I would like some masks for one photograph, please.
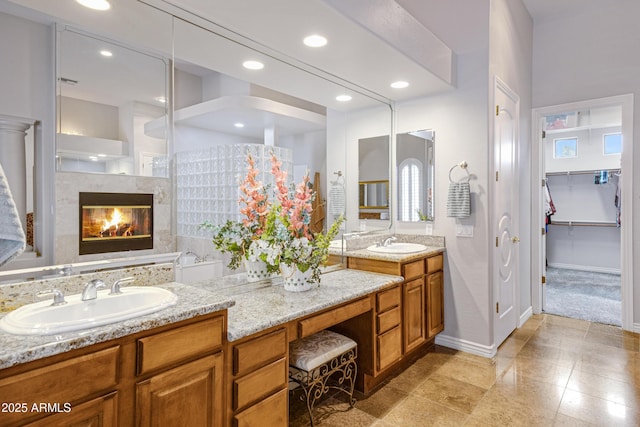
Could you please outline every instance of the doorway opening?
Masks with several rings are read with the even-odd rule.
[[[542,233],[534,240],[539,246],[539,251],[532,251],[540,257],[533,260],[534,276],[538,270],[539,288],[533,291],[534,312],[542,312],[622,327],[629,330],[633,329],[631,271],[632,267],[631,222],[623,219],[632,217],[630,203],[623,204],[623,200],[629,200],[633,171],[631,167],[632,137],[632,104],[626,95],[534,110],[534,131],[540,144],[538,162],[543,191],[535,192],[533,207],[541,207],[535,214],[540,218]]]

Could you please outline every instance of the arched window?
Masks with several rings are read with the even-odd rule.
[[[423,202],[423,164],[417,158],[407,158],[400,163],[399,168],[399,217],[399,221],[418,221],[420,218],[418,212],[422,210]]]

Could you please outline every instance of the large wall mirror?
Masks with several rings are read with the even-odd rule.
[[[434,152],[435,134],[434,130],[428,129],[409,132],[396,135],[396,161],[398,197],[397,210],[397,221],[413,222],[418,221],[434,221],[434,181],[435,175],[434,160]]]
[[[167,177],[167,133],[157,131],[152,134],[145,132],[145,124],[155,119],[166,120],[168,101],[168,80],[169,60],[104,38],[64,26],[58,33],[58,72],[56,162],[58,171],[99,173]]]
[[[66,229],[76,230],[74,200],[78,185],[98,187],[98,191],[111,191],[122,184],[134,189],[147,184],[160,204],[159,217],[169,225],[154,253],[191,250],[208,259],[216,256],[208,234],[198,227],[205,220],[219,222],[237,215],[237,183],[246,171],[242,152],[249,146],[278,149],[285,157],[292,176],[297,181],[308,169],[324,203],[325,229],[342,213],[357,221],[359,179],[358,156],[359,141],[391,134],[392,111],[380,98],[359,92],[347,83],[321,77],[317,70],[306,70],[216,34],[216,25],[200,20],[195,26],[187,12],[181,17],[157,18],[167,26],[152,40],[170,34],[174,57],[155,53],[152,42],[144,43],[120,33],[112,38],[106,28],[99,27],[100,36],[92,34],[84,22],[82,29],[58,28],[60,61],[59,70],[43,69],[39,77],[44,80],[58,78],[57,85],[49,90],[59,109],[50,112],[59,114],[48,130],[56,137],[57,147],[48,154],[60,173],[39,171],[40,179],[56,181],[53,198],[59,201],[52,219],[56,226],[42,229],[56,241],[50,264],[64,264],[70,261],[60,254],[77,238],[64,235]],[[92,79],[107,70],[98,52],[110,48],[113,58],[137,57],[128,64],[144,64],[141,69],[124,69],[126,77],[143,76],[147,81],[133,84],[146,89],[143,94],[116,80],[97,82],[94,86],[113,99],[81,92],[82,84],[91,80],[75,73],[75,68],[88,66],[79,55],[94,55]],[[179,168],[192,160],[200,160],[203,150],[217,155],[207,165],[193,161],[194,173]],[[195,169],[204,166],[210,172],[207,179],[218,179],[216,185],[195,182]],[[31,23],[46,43],[51,24]],[[380,167],[386,180],[390,181],[388,154],[389,138],[385,137],[387,159]],[[261,61],[264,65],[263,70],[250,70],[241,65],[248,60]],[[171,186],[146,176],[175,178]],[[165,155],[169,160],[167,169],[153,167]],[[43,3],[50,15],[58,14],[55,6]],[[126,99],[117,93],[119,86],[128,87]],[[144,38],[146,31],[160,31],[146,27],[135,35]],[[348,223],[344,231],[357,231],[357,224]],[[122,71],[111,70],[107,77],[122,76]],[[267,162],[258,166],[267,172],[271,165]],[[350,102],[340,101],[338,97],[349,94]],[[80,23],[79,19],[59,19],[68,23]],[[112,257],[133,256],[138,253],[116,254]],[[16,17],[17,27],[28,21]],[[134,20],[136,14],[132,11],[125,19]],[[205,187],[215,192],[204,195]],[[83,256],[79,261],[94,261]]]

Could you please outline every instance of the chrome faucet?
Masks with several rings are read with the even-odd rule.
[[[47,289],[49,290],[44,290],[37,293],[36,295],[39,296],[53,295],[53,301],[52,306],[57,306],[67,304],[67,302],[65,301],[63,293],[60,290],[56,289]]]
[[[81,300],[83,301],[92,300],[97,298],[97,290],[100,289],[105,288],[105,284],[102,280],[98,279],[94,279],[86,283],[84,288],[82,292]]]
[[[124,285],[131,283],[135,281],[135,277],[128,277],[120,279],[119,279],[114,282],[111,288],[109,295],[117,294],[121,294],[122,293],[120,289],[121,286]]]
[[[391,236],[386,238],[382,241],[381,247],[387,247],[391,245],[391,242],[397,240],[397,237],[395,236]]]

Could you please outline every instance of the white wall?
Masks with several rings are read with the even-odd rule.
[[[487,162],[488,156],[487,133],[487,105],[488,53],[484,50],[458,56],[457,88],[453,91],[436,96],[397,104],[397,133],[429,128],[435,130],[435,217],[433,234],[445,236],[446,247],[445,258],[445,331],[441,334],[453,339],[482,347],[491,345],[490,324],[487,242],[489,238],[487,234]],[[458,220],[446,217],[446,205],[448,185],[448,172],[450,167],[464,160],[468,161],[470,173],[475,177],[471,180],[472,204],[472,216],[464,222],[474,226],[474,236],[470,238],[456,237],[455,230]],[[410,224],[396,223],[396,232],[416,232]]]
[[[36,248],[41,254],[40,258],[28,264],[16,266],[17,262],[12,263],[13,268],[26,268],[34,266],[51,264],[53,253],[53,234],[48,232],[53,228],[53,218],[48,214],[55,199],[53,177],[55,165],[55,88],[53,48],[53,29],[48,26],[0,13],[0,58],[2,58],[2,78],[0,82],[0,114],[29,118],[41,121],[35,132],[35,170],[43,173],[36,175],[35,183],[36,193],[35,209],[38,213],[35,218]]]
[[[588,2],[578,13],[558,19],[554,17],[536,23],[534,34],[534,52],[533,107],[541,107],[630,93],[634,95],[634,115],[633,122],[637,129],[640,123],[640,57],[637,53],[640,30],[637,19],[640,14],[640,2],[632,0],[619,0],[614,7],[604,2]],[[640,281],[633,279],[635,324],[640,322]],[[636,224],[640,218],[640,200],[636,196],[632,202],[635,217],[629,219]],[[640,241],[640,227],[634,227],[632,241]],[[636,193],[640,185],[640,174],[635,173],[633,183]],[[640,150],[636,149],[634,153],[633,164],[640,164]],[[636,250],[633,265],[640,265],[640,252]],[[636,148],[640,138],[640,134],[636,132],[633,143]]]

